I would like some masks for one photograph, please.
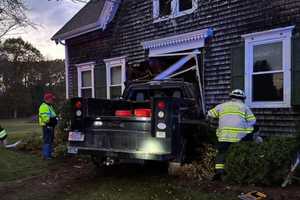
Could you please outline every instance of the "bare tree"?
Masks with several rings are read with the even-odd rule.
[[[9,32],[18,29],[16,28],[24,27],[30,25],[32,25],[28,19],[25,12],[26,8],[24,4],[24,0],[0,0],[0,39]]]

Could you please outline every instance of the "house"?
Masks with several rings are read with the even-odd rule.
[[[269,134],[291,135],[297,132],[300,119],[300,46],[300,0],[168,0],[92,0],[83,8],[64,26],[54,35],[52,39],[65,45],[67,86],[66,90],[68,97],[78,96],[104,98],[113,98],[121,95],[125,81],[141,77],[149,78],[153,72],[158,74],[173,65],[184,66],[185,71],[198,69],[204,91],[206,108],[210,108],[219,103],[228,99],[228,94],[232,88],[239,88],[244,90],[247,95],[246,103],[253,109],[257,117],[262,133]]]

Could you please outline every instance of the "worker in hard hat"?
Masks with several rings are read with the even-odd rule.
[[[58,120],[57,121],[57,116],[53,107],[53,102],[54,104],[55,97],[53,93],[48,92],[44,94],[44,102],[40,105],[39,110],[39,125],[42,127],[43,131],[43,143],[42,152],[44,159],[48,159],[47,160],[52,158],[52,152],[54,137],[54,130]]]
[[[220,179],[224,173],[225,163],[225,158],[228,150],[231,144],[239,142],[249,134],[252,134],[256,120],[256,119],[249,107],[244,104],[246,97],[243,91],[239,89],[234,89],[229,95],[231,98],[231,100],[224,103],[218,105],[212,109],[208,111],[208,117],[214,118],[218,119],[218,127],[216,133],[218,139],[217,150],[216,165],[215,163],[216,174],[214,179]]]
[[[0,147],[5,147],[7,143],[6,137],[7,139],[7,133],[5,129],[0,126]]]

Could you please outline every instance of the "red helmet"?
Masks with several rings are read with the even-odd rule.
[[[50,99],[50,101],[56,99],[56,98],[53,93],[49,92],[46,92],[44,95],[44,99],[45,101],[49,101]]]

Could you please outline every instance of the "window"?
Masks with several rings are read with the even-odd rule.
[[[245,40],[245,90],[247,97],[247,104],[253,107],[263,108],[264,107],[290,107],[291,103],[291,43],[292,27],[288,27],[257,33],[249,34],[244,36]]]
[[[176,17],[180,16],[194,12],[195,9],[197,9],[197,4],[198,0],[153,0],[153,15],[154,19],[158,19],[158,21],[162,20],[163,19],[167,19],[171,17]]]
[[[107,98],[110,99],[118,98],[122,96],[123,91],[125,87],[124,83],[126,78],[125,71],[125,57],[119,57],[117,58],[107,59],[103,61],[106,63],[107,89]]]
[[[94,86],[94,63],[83,63],[85,64],[81,64],[77,65],[78,79],[78,95],[79,97],[88,98],[93,98],[95,97]]]

